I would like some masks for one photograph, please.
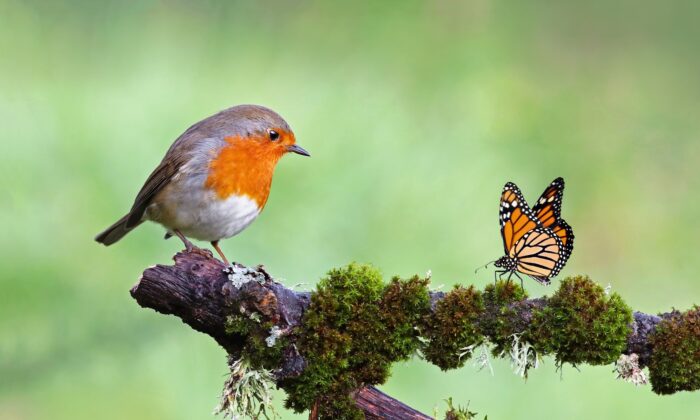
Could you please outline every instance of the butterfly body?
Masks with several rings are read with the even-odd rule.
[[[531,210],[515,183],[507,183],[502,192],[499,210],[499,220],[504,247],[505,255],[494,262],[494,266],[503,269],[496,272],[496,276],[508,273],[509,278],[513,275],[524,274],[543,284],[549,284],[551,278],[556,276],[564,266],[573,249],[574,234],[572,229],[560,216],[564,185],[563,178],[556,178],[545,190]]]
[[[516,270],[517,264],[517,259],[511,257],[506,255],[498,259],[494,262],[494,266],[502,268],[507,272],[512,272]]]

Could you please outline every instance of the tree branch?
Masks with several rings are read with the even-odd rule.
[[[193,329],[209,335],[233,357],[239,357],[245,343],[244,336],[226,332],[227,315],[231,313],[258,313],[283,331],[291,331],[300,324],[305,309],[310,303],[310,292],[296,292],[274,281],[261,265],[253,269],[236,266],[234,283],[224,271],[225,265],[212,257],[210,251],[195,249],[193,251],[176,253],[174,266],[156,265],[145,270],[138,282],[131,290],[131,294],[141,307],[153,309],[162,314],[177,316]],[[392,398],[373,387],[366,387],[356,392],[353,398],[368,418],[389,419],[428,419],[429,417]],[[643,366],[647,363],[652,352],[648,337],[662,318],[635,311],[632,331],[627,340],[626,354],[637,353]],[[277,381],[296,376],[306,368],[306,362],[293,346],[284,352],[282,364],[271,373]],[[520,323],[524,326],[528,325],[532,316],[533,308],[540,308],[547,303],[542,299],[528,299],[513,305]],[[433,306],[446,294],[434,291],[431,295]]]

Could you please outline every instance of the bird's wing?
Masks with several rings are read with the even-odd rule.
[[[221,112],[196,123],[190,127],[181,135],[175,141],[168,150],[165,156],[159,165],[150,175],[134,201],[127,223],[127,227],[135,226],[141,221],[146,208],[150,205],[153,198],[167,185],[186,163],[196,156],[203,158],[207,156],[212,147],[220,146],[223,141],[224,136],[219,134],[227,127],[222,125],[226,120],[227,110]]]
[[[164,188],[178,172],[180,168],[187,160],[182,157],[178,158],[176,154],[168,153],[156,169],[152,172],[139,192],[130,211],[127,223],[127,227],[131,227],[137,225],[142,219],[144,213],[154,196]]]

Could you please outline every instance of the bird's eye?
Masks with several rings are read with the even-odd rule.
[[[269,136],[271,141],[275,141],[279,139],[279,135],[280,136],[278,132],[274,130],[268,130]]]

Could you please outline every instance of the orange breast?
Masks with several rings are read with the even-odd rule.
[[[221,149],[219,155],[210,162],[210,173],[205,183],[206,187],[215,190],[219,197],[226,198],[234,194],[247,196],[256,202],[262,210],[269,195],[274,168],[282,155],[276,150],[266,146],[265,139],[230,137],[226,139],[228,145]]]

